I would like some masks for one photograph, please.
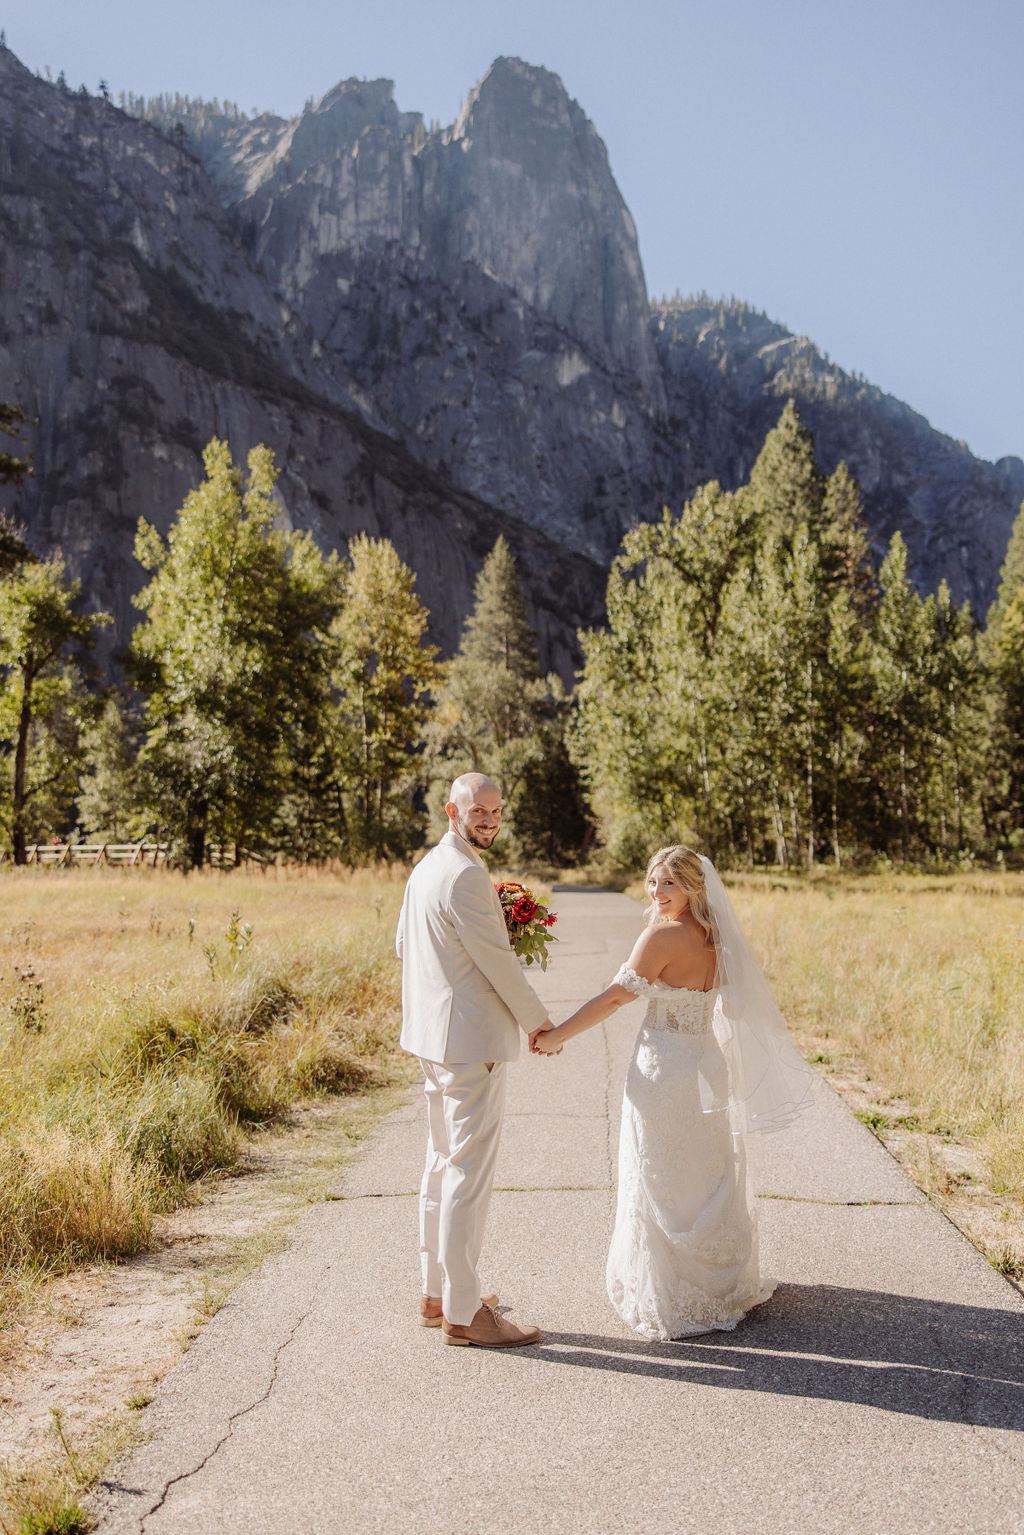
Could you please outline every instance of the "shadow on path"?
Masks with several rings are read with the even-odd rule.
[[[517,1352],[519,1358],[550,1364],[579,1366],[730,1389],[849,1402],[946,1422],[1024,1431],[1024,1319],[1020,1313],[828,1286],[784,1285],[734,1333],[712,1333],[669,1343],[547,1331],[541,1347]]]

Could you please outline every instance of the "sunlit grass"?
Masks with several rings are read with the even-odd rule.
[[[189,1197],[196,1181],[236,1163],[250,1127],[277,1119],[296,1101],[383,1083],[396,1074],[400,979],[392,944],[404,872],[219,874],[188,877],[156,870],[26,870],[0,876],[0,1324],[32,1275],[138,1252],[149,1240],[153,1216]]]
[[[113,1414],[97,1432],[81,1440],[71,1436],[59,1409],[51,1408],[51,1444],[30,1463],[17,1466],[0,1465],[0,1531],[18,1531],[18,1535],[86,1535],[96,1526],[84,1502],[111,1459],[124,1451],[136,1436],[131,1403],[127,1410]]]
[[[878,1103],[899,1103],[921,1130],[970,1141],[985,1159],[993,1189],[1024,1208],[1024,879],[1019,874],[942,876],[886,876],[808,881],[755,878],[730,880],[731,894],[788,1020],[808,1053],[854,1063],[876,1088]]]

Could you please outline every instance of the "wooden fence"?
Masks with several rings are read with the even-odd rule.
[[[27,847],[27,864],[57,868],[83,866],[135,867],[165,865],[174,852],[174,843],[142,842],[128,844],[35,843]],[[274,861],[247,849],[213,844],[206,848],[206,861],[209,867],[230,868],[239,863],[255,862],[263,867]],[[12,862],[12,854],[6,849],[0,849],[0,864]]]
[[[121,866],[156,865],[166,862],[172,847],[170,843],[150,843],[145,841],[131,844],[116,844],[38,843],[27,846],[27,864],[54,867],[67,867],[81,865],[102,865]],[[11,861],[12,855],[4,848],[0,853],[0,863]]]

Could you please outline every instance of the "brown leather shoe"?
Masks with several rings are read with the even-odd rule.
[[[419,1325],[429,1328],[441,1327],[443,1319],[441,1298],[425,1296],[420,1299],[419,1320]],[[500,1303],[497,1294],[489,1294],[481,1297],[481,1304],[496,1309]]]
[[[454,1346],[477,1346],[489,1348],[507,1348],[540,1343],[543,1335],[537,1327],[521,1328],[500,1315],[490,1305],[483,1303],[468,1326],[460,1326],[443,1320],[442,1343]]]

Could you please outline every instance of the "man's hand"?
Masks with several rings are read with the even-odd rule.
[[[561,1027],[553,1029],[538,1031],[534,1049],[535,1053],[547,1055],[557,1055],[563,1052],[563,1037]]]
[[[550,1019],[546,1019],[543,1024],[529,1034],[529,1048],[531,1053],[538,1054],[555,1054],[560,1053],[561,1047],[556,1050],[549,1051],[540,1049],[537,1044],[540,1036],[552,1030],[553,1026]]]

